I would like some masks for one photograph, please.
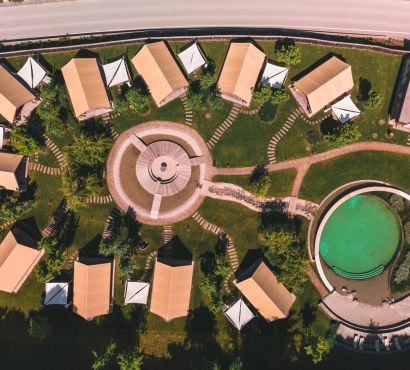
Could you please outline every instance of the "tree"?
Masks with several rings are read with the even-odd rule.
[[[275,269],[278,280],[295,293],[298,293],[303,285],[307,281],[306,268],[306,262],[302,250],[297,245],[293,236],[289,233],[281,231],[281,232],[272,231],[267,233],[261,238],[266,247],[265,254],[269,261]]]
[[[346,145],[352,144],[359,141],[361,137],[361,134],[357,126],[352,124],[344,124],[333,131],[333,133],[325,136],[325,140],[329,148],[333,149],[336,148],[342,147]]]
[[[41,151],[37,141],[32,137],[26,126],[18,126],[11,131],[10,141],[13,148],[18,154],[25,156],[29,156],[35,153]]]
[[[111,339],[106,348],[103,352],[99,354],[98,352],[92,350],[92,354],[94,358],[94,361],[92,365],[92,369],[95,370],[108,370],[112,368],[113,358],[114,360],[115,351],[117,346],[115,342]]]
[[[275,90],[272,95],[271,100],[272,104],[277,105],[278,105],[288,100],[289,100],[290,96],[286,91],[282,90]]]
[[[256,102],[260,104],[264,104],[270,100],[271,100],[272,96],[272,90],[271,86],[267,83],[261,83],[258,89],[256,89],[253,93],[253,97]]]
[[[62,123],[61,122],[59,118],[59,111],[58,107],[51,103],[47,103],[43,102],[37,109],[36,112],[39,117],[46,125],[51,122],[56,121],[60,123]]]
[[[102,255],[107,257],[114,256],[121,258],[127,257],[131,255],[132,249],[132,240],[113,240],[115,241],[105,239],[101,241],[99,248],[99,253]]]
[[[143,363],[143,355],[138,353],[132,348],[129,349],[120,353],[117,357],[117,362],[120,369],[121,370],[140,370]]]
[[[53,331],[52,326],[47,317],[45,316],[40,315],[36,315],[30,319],[29,334],[30,336],[43,340],[50,336],[51,335]]]
[[[0,197],[0,220],[5,223],[12,222],[18,219],[31,208],[33,201],[24,201],[19,197],[13,195],[7,196]]]
[[[277,59],[278,61],[283,63],[287,66],[292,66],[296,65],[300,63],[302,58],[302,54],[300,49],[294,45],[283,45],[277,52]]]
[[[226,263],[220,264],[218,264],[215,269],[215,275],[224,278],[228,275],[231,270],[231,268],[228,263],[224,262]]]
[[[397,284],[401,284],[403,282],[408,280],[410,275],[410,252],[407,252],[403,261],[399,266],[399,268],[395,271],[394,280]]]
[[[204,91],[205,90],[207,90],[215,86],[215,80],[212,74],[210,73],[205,73],[201,76],[200,83],[200,89]]]
[[[59,89],[57,85],[53,84],[43,84],[39,86],[39,88],[40,96],[43,102],[52,103],[56,103],[58,99]]]
[[[236,358],[232,364],[230,365],[229,370],[241,370],[243,369],[243,365],[241,360],[240,358]]]
[[[50,236],[42,239],[39,244],[39,248],[42,248],[46,251],[45,256],[35,268],[36,277],[39,282],[45,282],[55,276],[61,273],[63,268],[63,264],[67,256],[67,252],[61,248],[61,245],[58,241],[54,236]]]
[[[120,113],[124,113],[129,111],[129,105],[126,99],[121,95],[118,95],[114,96],[114,107],[115,111]]]
[[[148,107],[149,102],[148,98],[140,89],[132,88],[127,91],[125,95],[127,103],[134,109],[140,112],[144,112]]]
[[[382,95],[378,94],[378,93],[371,89],[368,94],[368,98],[367,99],[363,104],[364,108],[366,109],[373,110],[380,107],[382,103],[383,99]]]
[[[118,266],[119,266],[119,274],[121,281],[124,281],[130,278],[130,277],[138,266],[136,260],[135,260],[131,258],[120,258]]]
[[[211,295],[217,292],[215,281],[209,277],[206,276],[202,278],[199,284],[199,288],[202,293],[209,294]]]
[[[390,197],[389,202],[392,209],[392,210],[398,213],[403,211],[404,209],[404,202],[403,197],[397,194],[394,194]]]
[[[220,295],[215,295],[212,297],[212,301],[209,303],[208,307],[211,312],[215,314],[221,311],[224,304],[224,302]]]
[[[84,166],[92,167],[104,164],[106,160],[107,153],[111,145],[110,139],[104,135],[90,137],[83,134],[74,137],[73,143],[66,148],[66,155],[69,165],[73,168]]]
[[[311,357],[312,357],[312,361],[315,365],[316,364],[322,361],[325,355],[325,354],[329,352],[329,347],[327,342],[326,339],[325,339],[321,337],[317,337],[312,340],[310,344],[308,344],[305,348],[306,354]]]
[[[188,102],[192,110],[198,110],[202,107],[203,103],[203,97],[202,93],[191,91],[190,91],[187,96]]]
[[[211,112],[214,112],[222,110],[224,106],[222,99],[218,96],[213,93],[212,93],[208,95],[207,102],[208,107]]]
[[[254,194],[256,198],[260,199],[264,199],[267,196],[271,186],[271,179],[269,175],[268,174],[264,174],[257,180],[250,184],[250,191]]]
[[[86,204],[86,198],[98,194],[99,190],[99,183],[98,178],[94,175],[80,177],[69,171],[66,171],[62,177],[62,191],[67,201],[67,205],[72,209],[79,208]]]

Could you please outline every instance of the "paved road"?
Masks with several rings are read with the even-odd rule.
[[[282,1],[264,0],[114,0],[79,0],[74,1],[5,7],[0,7],[0,41],[35,37],[109,31],[162,28],[219,27],[271,27],[334,32],[343,32],[376,35],[385,35],[410,38],[410,1],[404,0],[288,0]]]

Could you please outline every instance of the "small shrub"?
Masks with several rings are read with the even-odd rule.
[[[92,351],[92,354],[94,358],[94,361],[92,365],[92,369],[95,370],[107,370],[112,368],[115,351],[117,346],[115,342],[111,339],[105,350],[101,353],[95,352],[97,351]]]
[[[310,344],[308,344],[305,348],[306,354],[312,358],[312,363],[317,364],[322,361],[325,355],[325,354],[329,352],[329,347],[327,342],[326,339],[322,338],[323,337],[319,337],[313,339]]]
[[[410,271],[410,252],[407,252],[403,261],[398,268],[395,273],[394,280],[397,284],[400,284],[405,281],[409,279]]]
[[[120,369],[121,370],[140,370],[143,363],[143,355],[138,353],[132,348],[130,349],[120,353],[117,357],[117,363]]]
[[[261,199],[265,198],[268,194],[271,186],[271,179],[269,175],[267,174],[262,175],[257,181],[251,183],[250,187],[250,191],[254,194],[256,198]]]
[[[277,90],[273,92],[271,99],[272,104],[277,105],[278,105],[289,100],[290,96],[289,93],[283,90]]]
[[[200,80],[200,89],[204,91],[205,90],[207,90],[211,88],[216,85],[215,80],[211,73],[206,73],[204,74],[203,74]]]
[[[361,137],[361,134],[357,126],[352,124],[345,124],[335,129],[331,135],[326,135],[325,140],[329,148],[332,149],[342,147],[346,145],[352,144],[359,141]]]
[[[392,210],[398,213],[402,212],[404,209],[404,198],[397,194],[393,194],[390,198],[389,201],[390,207],[391,205]]]
[[[216,293],[217,290],[216,285],[214,280],[208,277],[203,277],[200,282],[199,287],[200,291],[205,294],[209,294],[211,295],[215,293]]]
[[[203,103],[203,94],[191,91],[189,91],[187,99],[188,99],[188,103],[192,109],[193,110],[198,110],[202,107]]]
[[[266,122],[270,122],[273,121],[276,115],[277,109],[278,107],[274,105],[273,105],[271,101],[269,101],[265,103],[260,110],[258,115],[261,120]]]
[[[37,141],[31,135],[26,126],[19,126],[12,130],[10,138],[11,140],[11,145],[18,154],[26,156],[30,156],[37,152],[39,152],[40,148]]]
[[[213,94],[210,94],[207,99],[207,104],[210,111],[213,112],[219,111],[223,109],[224,105],[222,100],[220,97]]]
[[[277,59],[278,61],[283,63],[287,66],[292,66],[296,65],[300,63],[302,59],[302,54],[300,49],[294,45],[283,45],[277,52]]]
[[[372,110],[379,108],[382,105],[383,99],[382,95],[381,95],[376,92],[372,90],[370,90],[368,94],[368,98],[364,103],[363,105],[365,109]]]
[[[148,98],[140,89],[132,88],[126,92],[125,97],[127,102],[131,107],[139,112],[143,112],[148,108],[149,102]]]
[[[114,110],[117,112],[121,113],[125,113],[129,111],[129,104],[127,100],[122,96],[120,95],[116,95],[114,98]]]
[[[256,89],[253,93],[253,97],[256,102],[260,104],[264,104],[272,99],[272,90],[270,85],[266,83],[261,83],[258,89]]]

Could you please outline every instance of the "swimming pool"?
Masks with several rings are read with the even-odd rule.
[[[398,218],[384,201],[374,196],[364,195],[357,195],[350,198],[337,207],[327,220],[320,238],[319,251],[321,257],[334,272],[344,277],[354,279],[366,279],[380,274],[393,258],[400,244],[401,228]]]

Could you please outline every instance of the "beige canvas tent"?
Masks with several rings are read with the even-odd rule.
[[[218,85],[221,95],[225,99],[241,105],[249,106],[252,98],[252,94],[259,77],[260,73],[265,61],[265,54],[257,48],[251,43],[231,43],[218,81]]]
[[[65,82],[72,104],[76,116],[79,121],[102,115],[113,110],[105,87],[100,69],[96,58],[72,58],[66,65],[62,67],[62,72]]]
[[[181,71],[164,41],[156,42],[144,45],[140,51],[136,54],[132,60],[133,65],[137,71],[142,77],[147,85],[154,100],[159,107],[162,106],[184,94],[187,90],[189,86],[188,82]]]
[[[276,277],[268,267],[265,262],[261,261],[248,277],[242,280],[236,281],[234,282],[236,286],[247,299],[259,312],[266,320],[271,321],[287,317],[290,309],[296,298],[293,294],[288,291],[281,283],[279,283]]]
[[[150,311],[163,318],[164,320],[169,321],[175,318],[186,316],[188,314],[191,291],[193,271],[194,266],[193,262],[183,264],[173,263],[177,261],[164,261],[160,262],[157,258],[155,265],[152,289]]]
[[[112,262],[108,262],[97,259],[82,259],[84,260],[74,262],[73,304],[73,311],[87,320],[91,320],[94,317],[107,314],[111,312],[111,308],[113,279],[114,274]]]
[[[25,191],[27,185],[27,181],[29,168],[29,158],[20,155],[8,153],[0,153],[0,188],[4,188],[8,190],[17,191]]]
[[[21,230],[15,227],[9,232],[0,244],[0,290],[10,293],[17,293],[34,268],[44,254],[44,250],[39,250],[35,248],[36,244],[34,240]]]
[[[302,109],[309,115],[314,115],[327,105],[352,89],[354,85],[351,66],[334,56],[326,61],[293,84],[292,88],[296,94],[301,94],[301,99],[296,98],[300,104]]]
[[[27,88],[11,73],[7,70],[4,66],[0,65],[0,113],[8,122],[13,123],[15,120],[16,116],[24,105],[36,99],[33,93]]]

